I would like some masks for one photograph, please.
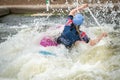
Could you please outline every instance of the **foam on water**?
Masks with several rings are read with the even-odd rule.
[[[77,79],[81,80],[85,79],[86,80],[104,80],[115,79],[119,77],[120,76],[115,75],[116,72],[118,73],[119,73],[119,57],[115,55],[111,52],[110,51],[106,45],[107,45],[106,39],[104,39],[97,45],[93,47],[89,46],[88,44],[82,43],[75,47],[71,50],[66,49],[63,45],[60,45],[56,47],[46,47],[46,48],[39,45],[39,41],[41,40],[43,36],[47,35],[55,37],[58,36],[63,29],[63,24],[62,27],[58,28],[59,27],[51,27],[44,32],[35,31],[33,28],[30,28],[24,29],[20,31],[15,35],[11,37],[10,37],[4,42],[0,44],[0,73],[0,79],[5,80],[77,80]],[[96,37],[96,36],[99,32],[99,28],[97,27],[92,27],[88,28],[82,27],[83,30],[88,30],[87,34],[88,33],[90,37]],[[49,51],[57,55],[58,56],[47,56],[40,54],[39,53],[40,50],[44,50]],[[115,77],[111,77],[111,75],[117,76]],[[116,71],[115,73],[114,68]],[[116,59],[116,61],[113,60]],[[112,74],[111,72],[112,70]]]
[[[103,39],[96,45],[92,47],[87,44],[81,42],[78,46],[76,46],[71,49],[64,48],[66,47],[62,45],[60,45],[56,47],[52,46],[53,47],[43,47],[39,45],[40,40],[45,36],[53,36],[51,37],[56,38],[59,36],[63,29],[63,25],[51,26],[56,24],[56,19],[53,18],[49,20],[47,20],[44,18],[28,18],[25,22],[29,24],[28,25],[23,23],[19,21],[17,21],[18,25],[15,25],[16,20],[11,23],[11,17],[9,16],[8,23],[7,22],[8,26],[7,28],[9,32],[9,27],[17,29],[18,32],[14,35],[10,36],[8,36],[6,41],[1,43],[0,44],[0,80],[119,80],[120,78],[119,73],[120,75],[120,63],[119,65],[120,59],[120,54],[119,56],[120,48],[119,38],[120,36],[120,28],[114,26],[118,26],[115,23],[114,19],[116,19],[115,15],[111,18],[112,12],[109,14],[105,14],[109,12],[106,12],[103,16],[103,21],[99,21],[102,22],[106,22],[103,24],[105,25],[100,28],[99,26],[91,27],[91,25],[87,25],[88,26],[90,27],[85,27],[86,25],[86,22],[85,25],[81,27],[81,30],[85,31],[90,38],[92,39],[96,37],[101,33],[101,29],[104,29],[104,31],[108,32],[108,37]],[[97,13],[94,15],[100,19],[101,19],[101,14],[98,14],[98,12],[107,11],[107,5],[102,7],[104,8],[100,10],[102,11],[98,11],[95,9],[96,11],[92,10]],[[44,55],[39,53],[41,50],[50,52],[56,54],[56,56],[48,55]],[[113,21],[109,22],[113,24],[107,24],[107,20],[104,20],[104,18],[108,19],[108,23],[109,21],[108,16]],[[90,22],[88,17],[89,24],[90,23],[94,22],[90,17]],[[60,17],[58,22],[64,22]],[[24,23],[24,16],[23,18],[19,18],[20,21],[21,19]],[[9,26],[9,24],[15,24],[14,26]],[[7,26],[3,24],[0,26],[5,27],[3,26]],[[117,17],[118,22],[119,21],[119,17]],[[112,7],[111,4],[110,7]],[[12,18],[14,17],[13,15]]]

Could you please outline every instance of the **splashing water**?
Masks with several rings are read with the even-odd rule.
[[[98,14],[98,12],[102,11],[102,10],[107,12],[103,6],[103,9],[98,10],[96,14],[94,12],[94,15],[100,20],[100,24],[104,22],[104,27],[102,27],[103,29],[109,33],[108,39],[105,38],[98,44],[97,45],[92,47],[87,44],[81,43],[77,46],[72,48],[71,50],[67,49],[62,45],[60,45],[56,47],[52,46],[53,47],[43,47],[39,45],[40,40],[45,36],[53,36],[53,38],[55,38],[59,36],[62,31],[64,27],[65,19],[64,17],[50,17],[47,19],[43,17],[33,17],[14,15],[10,15],[5,17],[0,20],[3,22],[0,26],[1,30],[0,29],[1,34],[3,32],[1,31],[10,32],[11,35],[6,34],[7,38],[4,42],[1,42],[0,47],[0,80],[119,80],[120,78],[119,73],[120,75],[120,57],[119,53],[120,45],[119,43],[120,29],[119,27],[115,28],[118,24],[109,22],[109,25],[108,23],[106,19],[107,19],[107,17],[111,18],[111,14],[112,16],[114,12],[108,13]],[[86,17],[85,25],[81,26],[81,30],[85,31],[91,39],[95,37],[100,33],[101,33],[100,28],[91,22],[92,21],[95,23],[88,13],[83,13],[86,14],[85,19]],[[46,55],[48,56],[44,55],[38,53],[42,50],[48,51],[50,52],[57,55],[58,56]],[[113,22],[115,20],[119,21],[119,18],[115,18],[119,12],[120,8],[115,12],[116,16],[114,15],[112,19]],[[113,44],[112,45],[107,43],[107,39],[111,40]],[[96,9],[92,8],[93,12],[98,9]],[[86,23],[90,27],[85,27]],[[5,36],[1,36],[2,39]],[[101,18],[101,17],[105,17],[106,18]],[[87,23],[89,21],[90,24]],[[12,21],[10,20],[13,19]]]

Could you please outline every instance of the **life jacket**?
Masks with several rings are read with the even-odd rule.
[[[64,30],[60,37],[58,38],[61,42],[63,44],[66,46],[71,47],[73,43],[74,44],[77,40],[80,40],[80,38],[79,34],[76,29],[74,25],[75,24],[71,24],[71,26],[67,25],[69,26],[65,26]]]

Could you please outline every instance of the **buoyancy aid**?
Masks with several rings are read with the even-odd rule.
[[[77,40],[80,40],[80,37],[78,32],[77,32],[75,27],[74,24],[71,24],[71,26],[65,26],[64,30],[60,37],[58,38],[60,41],[60,43],[64,44],[66,46],[71,47],[73,43],[74,44]]]

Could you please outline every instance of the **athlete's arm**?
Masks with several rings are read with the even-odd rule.
[[[75,42],[75,46],[77,46],[80,42],[85,43],[89,43],[90,39],[86,34],[85,32],[81,31],[79,37],[80,35],[80,40],[79,40]]]
[[[107,37],[107,33],[103,32],[105,33],[103,33],[100,35],[95,39],[89,41],[89,44],[92,46],[96,45],[99,41],[100,43],[100,39],[101,41],[103,37]]]
[[[74,16],[78,9],[79,11],[84,9],[84,8],[88,7],[88,4],[82,4],[81,6],[77,7],[76,8],[71,10],[69,14],[70,15]]]

